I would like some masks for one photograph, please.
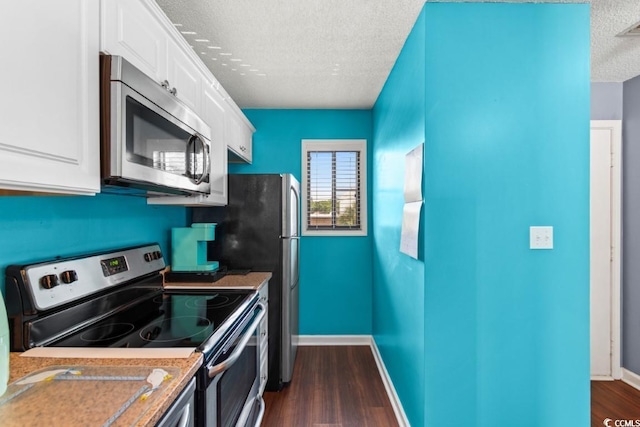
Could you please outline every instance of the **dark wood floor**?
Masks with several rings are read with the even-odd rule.
[[[280,392],[265,392],[266,411],[261,427],[361,427],[398,426],[395,416],[381,379],[370,348],[366,346],[325,346],[321,347],[299,347],[292,382]],[[611,426],[617,420],[640,420],[640,391],[621,381],[591,381],[591,427],[601,427],[606,418],[612,419]]]
[[[640,420],[640,390],[636,389],[620,380],[614,381],[591,381],[591,427],[602,427],[604,424],[604,420],[608,418],[613,421],[609,425],[615,426],[615,420]]]
[[[280,392],[265,392],[266,411],[261,427],[285,427],[290,426],[301,427],[312,426],[335,427],[398,426],[396,419],[369,346],[330,346],[325,347],[299,347],[291,384]]]

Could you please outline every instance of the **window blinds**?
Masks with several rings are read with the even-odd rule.
[[[361,189],[360,176],[360,151],[308,151],[307,156],[307,228],[318,230],[347,229],[361,229],[361,219],[360,193]]]

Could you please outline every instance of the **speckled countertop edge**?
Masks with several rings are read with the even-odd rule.
[[[207,288],[211,289],[220,288],[251,289],[258,290],[271,279],[273,273],[267,272],[252,272],[245,275],[228,275],[214,282],[169,282],[164,284],[165,288],[169,289],[174,288]]]
[[[179,377],[170,382],[162,394],[154,403],[135,423],[135,427],[154,426],[160,419],[194,375],[203,362],[203,357],[201,353],[195,352],[188,358],[164,359],[110,359],[80,358],[47,358],[21,357],[19,353],[10,353],[10,374],[9,383],[13,382],[35,371],[51,366],[134,366],[166,368],[178,368],[180,372]],[[91,407],[85,409],[90,412]],[[80,416],[83,411],[79,411]]]

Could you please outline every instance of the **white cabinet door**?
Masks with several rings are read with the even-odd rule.
[[[254,130],[246,124],[246,122],[235,112],[233,108],[229,108],[226,118],[228,132],[227,135],[227,143],[229,151],[236,155],[240,160],[248,163],[252,163],[252,135]]]
[[[243,154],[243,156],[248,163],[252,163],[252,137],[254,130],[241,119],[239,119],[239,134],[240,148]]]
[[[101,43],[100,47],[103,52],[123,57],[147,75],[159,83],[167,81],[171,89],[175,88],[178,97],[195,112],[200,114],[201,75],[194,61],[172,37],[178,31],[167,20],[154,2],[150,0],[102,0],[101,22],[102,28]]]
[[[188,57],[176,43],[170,40],[168,54],[169,66],[168,81],[172,89],[175,88],[177,97],[183,101],[186,105],[202,116],[201,107],[200,96],[202,89],[201,83],[202,79],[200,72],[194,63],[192,58]]]
[[[226,135],[225,110],[225,103],[220,94],[211,86],[207,86],[203,92],[203,105],[204,117],[211,129],[211,173],[210,177],[211,191],[207,199],[208,204],[227,205],[227,169],[228,165],[227,156],[227,147],[225,139]]]
[[[165,29],[144,2],[135,0],[101,0],[101,31],[100,50],[111,55],[117,55],[123,57],[147,75],[160,83],[168,78],[167,64],[168,36]]]
[[[99,74],[98,70],[99,24],[99,0],[68,0],[61,2],[46,2],[31,0],[7,2],[2,9],[3,22],[0,28],[0,50],[5,61],[0,70],[0,80],[3,84],[3,92],[0,98],[0,115],[2,122],[0,129],[0,187],[13,190],[90,194],[100,191],[99,148]]]

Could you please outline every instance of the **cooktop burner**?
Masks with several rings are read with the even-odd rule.
[[[111,315],[88,327],[48,345],[62,347],[129,347],[133,348],[152,347],[197,347],[214,334],[225,320],[252,295],[252,291],[234,290],[199,291],[166,291],[160,294],[152,294],[146,299]]]
[[[80,339],[86,342],[95,343],[110,341],[126,335],[135,329],[134,325],[130,323],[111,323],[113,324],[108,324],[91,328],[80,335]]]
[[[203,298],[201,297],[190,297],[185,301],[185,305],[190,308],[194,308],[205,307],[209,309],[218,309],[223,308],[229,306],[234,306],[237,304],[238,300],[242,298],[242,295],[236,295],[232,296],[216,294],[215,296]]]
[[[175,317],[163,318],[151,323],[138,332],[140,336],[144,341],[168,343],[176,341],[186,340],[199,334],[203,334],[205,340],[213,330],[211,321],[204,317],[196,316],[177,316]]]

